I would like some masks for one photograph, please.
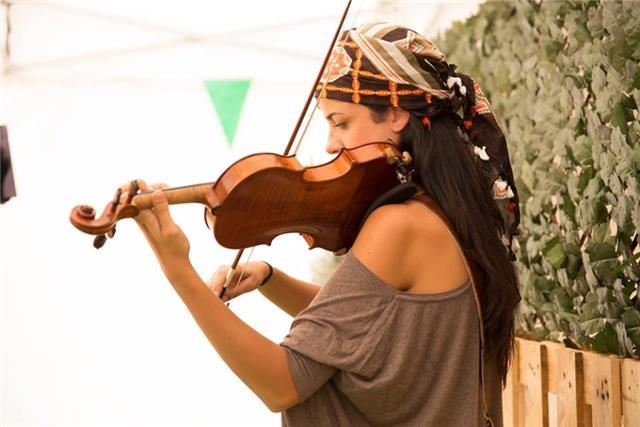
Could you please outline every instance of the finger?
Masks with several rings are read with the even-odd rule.
[[[142,179],[137,179],[138,187],[141,191],[146,192],[151,191],[151,190],[148,184]]]
[[[154,190],[152,194],[152,198],[153,208],[158,219],[158,222],[161,229],[170,227],[175,224],[170,214],[168,201],[166,195],[163,191],[159,190]]]
[[[147,229],[155,229],[159,227],[158,221],[153,212],[149,209],[140,209],[138,213],[134,218],[134,219],[139,225],[143,226]]]
[[[241,269],[237,269],[235,273],[230,282],[229,287],[237,287],[242,284],[251,283],[252,274],[250,272],[246,271],[246,267]]]
[[[124,191],[128,191],[130,187],[130,181],[127,182],[122,184],[118,187],[118,188],[124,192]]]
[[[217,295],[219,295],[224,283],[224,279],[226,272],[226,268],[221,267],[214,272],[206,283],[207,286]]]
[[[237,296],[235,290],[234,290],[231,288],[227,288],[222,298],[220,299],[224,302],[227,302]]]
[[[234,298],[236,296],[236,290],[231,287],[227,287],[224,294],[222,298],[222,301],[227,301]],[[223,280],[222,282],[216,283],[213,290],[211,291],[218,297],[220,297],[224,288],[223,285],[224,285]]]
[[[165,183],[155,183],[150,185],[151,189],[161,189],[168,188],[168,185]]]
[[[131,190],[135,188],[134,184],[137,183],[137,187],[136,194],[138,190],[143,191],[147,191],[148,187],[145,182],[145,181],[141,179],[136,180],[128,182],[119,186],[121,193],[119,200],[119,204],[125,204],[128,199],[129,194]]]
[[[215,295],[219,297],[224,286],[229,268],[229,266],[221,266],[211,277],[207,283],[207,285]],[[227,288],[223,297],[223,301],[229,300],[237,296],[238,293],[236,289],[238,284],[241,284],[246,281],[246,277],[244,278],[238,283],[239,273],[235,271]]]

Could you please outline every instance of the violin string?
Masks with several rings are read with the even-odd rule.
[[[247,266],[251,259],[255,247],[251,247],[248,255],[240,274],[238,279],[235,285],[233,286],[238,286],[243,278]]]
[[[303,139],[315,114],[316,110],[318,109],[319,101],[325,92],[328,82],[326,78],[322,84],[322,88],[319,94],[316,99],[308,119],[301,133],[294,150],[292,155],[296,155],[299,149]],[[359,7],[356,8],[356,12],[354,17],[352,20],[351,28],[356,23],[360,13],[362,3],[360,3]],[[323,73],[324,73],[326,69],[330,69],[336,64],[337,60],[337,55],[333,55],[331,64],[327,64]],[[348,32],[346,32],[342,40],[338,40],[334,46],[332,46],[332,50],[334,50],[336,46],[340,46],[340,43],[345,42],[348,36]]]

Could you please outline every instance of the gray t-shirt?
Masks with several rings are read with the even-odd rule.
[[[308,306],[295,317],[289,333],[280,345],[286,349],[289,368],[301,402],[282,413],[282,426],[370,426],[375,425],[410,426],[484,426],[483,403],[480,382],[480,353],[479,318],[471,281],[451,291],[432,294],[416,294],[399,291],[381,281],[349,251],[332,277]],[[485,363],[485,387],[488,411],[496,426],[502,426],[500,382],[494,371]]]

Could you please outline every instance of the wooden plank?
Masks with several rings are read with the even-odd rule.
[[[519,426],[518,419],[519,396],[518,395],[519,386],[518,373],[518,345],[515,343],[510,368],[507,374],[507,379],[502,394],[503,421],[504,427],[515,427]]]
[[[584,426],[584,397],[583,374],[583,362],[581,352],[567,348],[562,344],[550,342],[544,342],[547,352],[549,403],[549,426]]]
[[[616,427],[621,426],[622,419],[621,388],[621,380],[620,376],[622,359],[585,351],[583,353],[585,402],[591,406],[591,424],[595,427]]]
[[[558,401],[558,396],[554,393],[550,392],[547,394],[548,400],[548,417],[549,415],[548,423],[549,427],[557,427],[559,422],[558,417],[559,412]]]
[[[548,391],[553,393],[557,393],[557,372],[559,368],[557,365],[558,363],[558,359],[557,354],[559,350],[565,348],[562,344],[554,342],[549,341],[545,341],[541,343],[547,348],[547,354],[548,384]]]
[[[624,424],[625,427],[640,426],[640,360],[624,359],[622,363],[622,408]]]
[[[523,391],[523,398],[524,426],[548,427],[548,398],[547,394],[548,390],[547,384],[546,347],[538,342],[523,340],[517,340],[519,360],[518,366],[519,370],[519,381]]]

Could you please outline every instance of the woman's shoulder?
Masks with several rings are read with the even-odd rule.
[[[409,261],[418,251],[421,257],[428,256],[431,251],[436,252],[446,236],[446,230],[438,217],[433,213],[421,206],[420,202],[409,201],[404,203],[385,205],[377,209],[367,218],[360,231],[352,248],[352,252],[355,257],[386,283],[399,290],[407,290],[411,285],[417,273],[412,267],[415,263]]]
[[[383,240],[386,242],[386,238],[395,238],[395,242],[403,246],[410,242],[412,239],[420,239],[431,236],[446,233],[446,228],[443,221],[440,217],[434,210],[427,207],[421,202],[415,199],[411,199],[403,203],[385,205],[378,208],[369,215],[362,228],[358,237],[362,235],[369,237],[387,237]]]

